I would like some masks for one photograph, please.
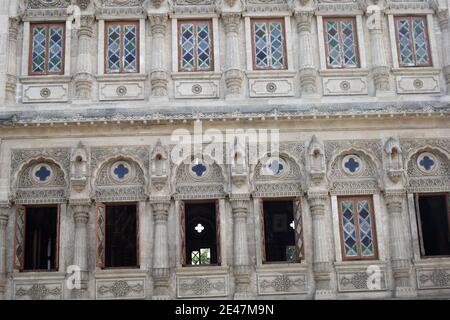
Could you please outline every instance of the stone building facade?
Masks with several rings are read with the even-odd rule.
[[[449,2],[445,0],[129,0],[1,0],[0,23],[0,299],[313,299],[450,297],[450,104],[450,55]],[[119,204],[132,210],[134,227],[124,222],[118,226],[131,226],[128,250],[109,245],[108,224]],[[253,154],[250,144],[221,139],[226,130],[241,130],[246,134],[279,131],[271,139],[279,151]],[[209,210],[195,226],[199,233],[212,225],[214,248],[189,249],[190,217],[197,223],[194,206],[201,203]],[[200,126],[206,134],[178,163],[173,159],[180,145],[173,137],[195,140],[194,128]],[[292,202],[291,223],[281,214],[272,221],[270,201],[280,205]],[[289,245],[271,248],[273,239],[280,231],[289,234]],[[217,146],[231,146],[232,153],[217,154],[210,149],[213,138]],[[118,267],[111,255],[123,252],[125,267]],[[74,274],[80,282],[72,289],[68,283]],[[214,212],[215,224],[207,217]]]

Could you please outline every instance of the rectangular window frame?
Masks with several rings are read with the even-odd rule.
[[[322,19],[323,29],[323,35],[325,50],[325,60],[326,68],[333,70],[357,69],[361,68],[361,60],[359,47],[358,30],[358,25],[356,17],[325,17]],[[340,22],[345,20],[352,21],[354,28],[353,33],[354,39],[354,43],[356,59],[356,66],[346,66],[341,58],[341,64],[338,68],[329,64],[328,56],[329,54],[329,48],[327,38],[327,30],[326,25],[327,21],[334,21],[334,20],[338,21],[339,35],[339,44],[341,57],[343,55],[342,48],[342,39],[341,35],[342,31]]]
[[[59,266],[60,240],[60,232],[61,210],[61,205],[57,204],[45,204],[27,205],[17,204],[15,210],[16,208],[16,214],[15,223],[14,230],[15,228],[14,237],[14,271],[24,272],[59,272]],[[24,269],[25,263],[25,254],[26,240],[25,233],[26,235],[27,208],[38,208],[40,207],[51,207],[57,209],[56,234],[55,261],[55,268],[50,270],[36,269]],[[18,231],[17,227],[18,221],[18,213],[20,209],[24,210],[24,218],[22,240],[22,255],[20,260],[17,264],[16,258],[17,238]]]
[[[288,57],[287,48],[286,41],[287,43],[285,18],[251,18],[250,21],[251,43],[252,51],[251,49],[253,70],[258,71],[262,71],[273,70],[277,71],[282,70],[288,70]],[[255,43],[254,26],[255,22],[265,22],[267,26],[271,22],[277,22],[281,23],[283,31],[283,68],[274,68],[270,62],[270,67],[256,67],[256,48]],[[271,53],[270,56],[271,58]]]
[[[140,29],[140,20],[120,20],[116,21],[105,21],[104,24],[104,75],[119,74],[139,74],[141,66],[140,65]],[[117,72],[111,72],[108,67],[108,28],[112,25],[121,25],[120,42],[120,70]],[[123,43],[124,36],[123,29],[125,25],[134,25],[136,28],[136,71],[132,71],[132,72],[124,70],[124,41]]]
[[[96,203],[95,209],[96,213],[95,232],[96,230],[96,267],[105,270],[128,269],[139,269],[141,264],[140,253],[140,223],[139,202],[107,202],[103,203]],[[136,266],[106,267],[106,244],[106,207],[115,205],[135,205],[136,207]],[[98,231],[99,227],[99,211],[102,207],[104,216],[103,223],[103,239],[100,239]],[[103,248],[102,256],[99,255],[99,247],[101,241]]]
[[[178,72],[203,72],[214,71],[215,62],[214,41],[214,36],[213,23],[212,19],[200,19],[196,20],[188,19],[177,19],[177,31],[178,55]],[[188,24],[190,23],[196,26],[199,24],[208,24],[210,32],[209,34],[210,40],[210,63],[209,68],[198,68],[198,58],[197,51],[198,46],[197,37],[195,37],[194,52],[194,60],[195,66],[192,68],[186,68],[182,66],[182,41],[181,24]]]
[[[204,200],[181,200],[179,204],[180,208],[179,209],[180,227],[179,225],[180,243],[180,254],[181,266],[188,268],[211,267],[215,267],[222,266],[222,262],[221,241],[221,234],[220,229],[221,225],[220,220],[220,199],[206,199]],[[190,203],[196,204],[207,203],[212,203],[215,202],[216,218],[216,231],[217,263],[213,264],[199,264],[197,265],[187,264],[186,249],[186,241],[185,218],[185,204]]]
[[[39,23],[30,23],[29,45],[28,68],[28,75],[33,76],[63,75],[64,75],[65,71],[66,37],[66,26],[64,22],[60,22],[48,23],[39,22]],[[50,28],[55,26],[61,27],[63,31],[63,39],[61,57],[62,61],[61,66],[61,70],[58,72],[48,72],[49,47],[49,41],[50,33],[48,32]],[[40,26],[45,26],[47,31],[46,32],[46,38],[45,61],[45,72],[32,72],[33,63],[32,62],[34,37],[33,36],[35,28]]]
[[[373,195],[355,195],[353,196],[338,196],[337,201],[339,221],[338,220],[339,227],[339,231],[341,246],[341,251],[342,261],[351,261],[374,260],[379,260],[379,252],[377,234],[377,230],[375,216],[375,210],[373,198]],[[372,223],[371,225],[372,229],[372,240],[374,244],[374,252],[373,256],[362,256],[361,249],[361,245],[359,235],[360,228],[359,221],[357,221],[356,230],[358,237],[357,245],[358,255],[353,257],[348,257],[345,253],[345,249],[343,233],[342,217],[341,200],[349,200],[353,202],[353,209],[355,209],[354,206],[356,200],[362,200],[360,199],[368,200],[369,203],[370,215]],[[355,218],[355,210],[353,210],[354,216]]]
[[[426,15],[396,15],[392,18],[394,19],[395,41],[397,53],[397,60],[399,67],[404,68],[430,67],[434,66],[433,65],[433,61],[432,50],[430,41],[430,37],[428,25],[428,20]],[[427,48],[429,59],[429,64],[417,64],[416,52],[415,47],[415,40],[410,30],[410,35],[412,40],[413,56],[415,63],[414,65],[408,65],[402,64],[401,60],[401,56],[399,44],[399,36],[397,22],[400,19],[408,19],[411,27],[412,22],[412,18],[419,18],[424,21],[425,31],[426,36]]]
[[[423,193],[414,193],[414,204],[416,216],[418,234],[419,236],[419,242],[420,256],[422,259],[445,258],[450,257],[450,255],[426,255],[425,252],[421,219],[420,215],[419,198],[421,196],[446,196],[446,202],[448,227],[450,233],[450,192],[438,192],[434,193],[427,192]]]
[[[290,197],[286,198],[263,198],[259,199],[260,217],[260,225],[261,247],[261,256],[262,264],[268,264],[266,265],[275,264],[294,264],[301,263],[305,260],[304,245],[304,232],[303,205],[301,197],[297,197],[293,198]],[[281,201],[292,202],[293,210],[293,216],[294,222],[296,219],[296,206],[299,205],[300,215],[299,219],[302,226],[302,230],[301,234],[303,246],[299,249],[297,245],[298,240],[296,232],[295,234],[296,236],[295,240],[299,255],[297,261],[293,262],[285,261],[267,261],[265,231],[264,206],[264,202],[268,202],[271,201]]]

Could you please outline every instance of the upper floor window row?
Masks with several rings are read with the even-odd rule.
[[[179,20],[177,28],[178,38],[178,69],[182,72],[214,71],[214,49],[212,20]],[[139,51],[140,38],[139,21],[126,21],[105,23],[105,37],[104,50],[105,70],[106,74],[127,73],[140,73]],[[257,18],[251,20],[250,26],[253,70],[280,70],[287,69],[287,58],[286,33],[284,19],[273,18],[269,19]],[[63,23],[36,23],[31,26],[29,75],[59,75],[64,73],[65,27]],[[326,68],[333,69],[360,68],[360,63],[357,26],[355,17],[345,17],[333,18],[323,18],[323,37],[325,46]],[[394,18],[399,65],[403,67],[432,66],[427,20],[425,16],[398,16]]]

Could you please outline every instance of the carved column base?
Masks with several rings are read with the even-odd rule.
[[[164,97],[168,95],[167,85],[168,83],[167,79],[167,75],[165,71],[158,70],[156,71],[152,71],[150,77],[151,81],[152,95],[155,96],[160,97]]]
[[[93,83],[94,80],[92,75],[88,73],[77,73],[74,78],[75,82],[75,95],[77,99],[82,100],[90,100],[92,95],[92,91]]]
[[[373,68],[372,69],[372,74],[377,94],[379,93],[386,92],[390,92],[390,85],[389,80],[390,76],[389,71],[390,70],[388,66],[378,66]]]
[[[302,96],[307,95],[313,95],[317,94],[317,88],[316,81],[318,74],[317,70],[315,68],[311,67],[305,67],[301,69],[300,70],[300,82],[302,94]]]
[[[314,295],[314,299],[317,300],[335,300],[336,298],[336,294],[334,291],[330,290],[316,290]]]
[[[404,259],[392,260],[392,268],[395,287],[394,294],[395,297],[412,297],[417,296],[416,290],[411,286],[410,281],[410,276],[411,266],[409,260]]]
[[[6,286],[7,288],[6,280],[4,279],[0,279],[0,300],[6,300]]]
[[[394,297],[399,298],[412,298],[417,297],[417,291],[412,287],[396,287],[394,291]]]
[[[225,81],[227,89],[227,95],[233,95],[235,96],[240,94],[241,92],[242,84],[244,76],[242,71],[239,69],[228,69],[225,73]]]
[[[330,292],[334,294],[331,288],[331,274],[332,266],[330,262],[318,262],[313,264],[314,276],[315,283],[316,287],[316,291],[315,295],[320,297],[324,297],[330,295],[326,292]],[[323,298],[326,299],[328,298]]]
[[[168,300],[170,299],[169,288],[170,270],[167,268],[159,268],[157,269],[153,269],[153,293],[152,300]]]
[[[86,284],[84,289],[83,286],[84,288],[83,284],[81,289],[75,289],[71,291],[71,299],[74,300],[85,300],[89,299],[89,295],[87,287],[89,286]]]
[[[234,300],[244,300],[251,299],[254,297],[253,296],[250,292],[250,275],[249,266],[235,266],[234,269],[235,285],[235,289]]]

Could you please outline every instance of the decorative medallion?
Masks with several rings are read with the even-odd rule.
[[[361,159],[358,156],[354,155],[346,155],[342,160],[342,168],[344,172],[350,175],[354,175],[357,174],[362,171],[362,167],[363,163]]]
[[[53,172],[50,166],[44,163],[39,163],[41,164],[36,165],[31,172],[32,172],[32,179],[36,182],[40,184],[44,184],[48,183],[51,179],[53,175]]]
[[[266,91],[270,93],[275,93],[277,89],[277,85],[275,83],[271,82],[269,82],[266,86]]]
[[[111,176],[117,181],[122,182],[128,180],[131,175],[131,170],[130,166],[127,162],[123,161],[119,161],[117,162],[111,166]]]
[[[189,171],[192,176],[197,179],[206,177],[208,175],[209,171],[208,165],[207,165],[200,161],[197,162],[199,163],[195,163],[190,167],[190,171]]]
[[[415,79],[413,83],[414,88],[419,89],[421,89],[422,88],[424,84],[422,80],[420,79]]]
[[[422,152],[417,158],[417,165],[420,170],[424,173],[428,174],[433,173],[436,168],[437,164],[437,162],[436,158],[432,153],[428,152]]]
[[[340,86],[341,90],[346,91],[348,91],[351,87],[351,86],[350,82],[345,80],[346,81],[342,81],[340,84]]]
[[[124,86],[119,86],[118,88],[117,86],[116,92],[119,97],[122,97],[126,95],[127,93],[127,88]]]
[[[268,159],[263,167],[262,173],[265,175],[273,176],[277,176],[278,177],[288,170],[286,170],[287,166],[286,162],[282,159],[278,157],[272,157]]]
[[[50,97],[51,93],[51,90],[48,88],[44,88],[40,90],[40,94],[42,98],[46,98]]]
[[[201,94],[202,92],[202,86],[198,84],[196,84],[192,86],[192,92],[195,94]]]

